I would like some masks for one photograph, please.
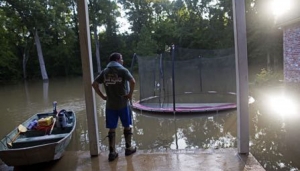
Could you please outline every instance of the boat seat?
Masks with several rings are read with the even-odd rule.
[[[68,136],[69,133],[64,133],[62,134],[56,134],[46,135],[40,136],[30,137],[18,138],[14,143],[14,144],[19,143],[25,143],[34,142],[45,141],[53,139],[61,139],[67,136]]]

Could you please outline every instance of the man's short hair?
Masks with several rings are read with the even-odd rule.
[[[109,57],[109,61],[116,61],[120,59],[122,55],[119,53],[116,52],[112,53]]]

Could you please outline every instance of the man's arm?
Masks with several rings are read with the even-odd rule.
[[[135,80],[132,76],[132,79],[129,80],[129,87],[130,89],[127,95],[126,94],[126,99],[127,97],[130,101],[132,98],[132,97],[135,85]]]
[[[107,96],[104,95],[101,91],[99,87],[99,83],[96,81],[95,80],[92,84],[92,86],[97,94],[104,100],[107,100]]]

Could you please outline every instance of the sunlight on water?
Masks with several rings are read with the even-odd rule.
[[[269,97],[269,104],[272,110],[273,111],[277,114],[283,117],[283,116],[287,117],[288,116],[295,116],[297,113],[297,106],[294,102],[294,100],[285,96],[281,95],[282,96],[275,96]]]
[[[248,103],[251,104],[255,102],[255,99],[254,98],[250,96],[248,100]]]
[[[178,129],[176,135],[173,136],[174,141],[172,143],[170,148],[173,149],[185,149],[187,146],[187,139],[184,134],[183,131],[183,129]]]

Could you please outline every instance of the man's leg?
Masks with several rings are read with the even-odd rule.
[[[132,147],[131,145],[132,135],[132,130],[130,126],[132,125],[132,112],[129,107],[130,106],[128,106],[124,108],[119,112],[121,112],[119,116],[122,123],[122,125],[124,128],[124,135],[126,147],[125,151],[125,155],[127,156],[132,154],[136,152],[136,147]]]
[[[116,152],[115,143],[115,136],[116,138],[115,132],[115,128],[117,128],[118,118],[118,112],[115,110],[111,110],[106,108],[106,128],[110,129],[109,130],[108,134],[109,142],[109,153],[108,160],[111,161],[115,160],[118,156],[118,153]]]
[[[115,160],[118,156],[118,153],[116,152],[115,145],[115,129],[110,129],[108,133],[109,143],[109,155],[108,160],[111,161]]]
[[[126,147],[125,152],[125,156],[128,156],[136,152],[136,147],[132,147],[131,144],[132,135],[132,131],[130,127],[126,127],[125,129],[124,127],[124,134]]]

